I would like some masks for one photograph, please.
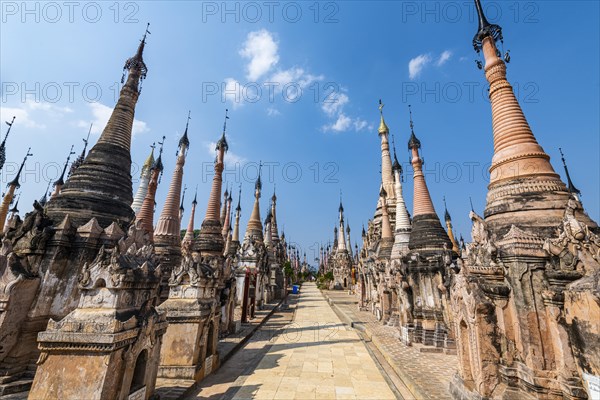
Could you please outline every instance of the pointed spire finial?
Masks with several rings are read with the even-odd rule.
[[[85,158],[86,154],[87,147],[89,140],[89,139],[93,125],[93,123],[91,123],[88,132],[87,136],[84,140],[83,138],[84,145],[83,149],[81,153],[78,157],[72,164],[69,170],[68,177],[70,177],[75,170],[82,164]]]
[[[16,118],[14,115],[11,121],[11,122],[6,121],[4,122],[8,125],[8,129],[4,138],[1,144],[0,145],[0,170],[2,170],[6,160],[6,141],[9,134],[11,130],[11,128]]]
[[[447,207],[446,200],[445,196],[443,196],[443,200],[445,209],[445,220],[446,222],[451,221],[451,217],[448,211]]]
[[[187,189],[187,185],[184,185],[183,193],[182,194],[181,203],[179,208],[183,213],[184,209],[184,202],[185,194]]]
[[[139,91],[141,91],[141,85],[142,81],[146,78],[147,74],[147,67],[143,60],[143,52],[146,42],[146,38],[148,34],[152,34],[148,30],[150,23],[148,23],[142,39],[139,44],[138,49],[135,55],[127,60],[123,68],[123,74],[121,80],[121,84],[125,83],[125,74],[127,70],[131,73],[135,73],[139,78],[139,86],[135,88]],[[137,80],[135,83],[138,84]]]
[[[189,110],[188,113],[185,130],[184,133],[179,141],[178,145],[180,149],[184,146],[186,150],[189,148],[190,143],[188,137],[188,132],[189,122],[191,119],[191,110]]]
[[[195,191],[195,195],[193,200],[192,203],[193,205],[197,205],[197,193],[198,185],[196,185]]]
[[[393,155],[394,158],[392,166],[392,170],[395,171],[399,171],[399,172],[401,175],[403,171],[401,166],[397,158],[396,148],[395,145],[395,139],[393,133],[392,135],[392,141],[394,156]]]
[[[147,34],[151,34],[151,32],[149,32],[149,27],[150,23],[148,21],[147,25],[144,35],[141,41],[141,42],[146,43],[146,40]]]
[[[13,125],[16,118],[14,115],[11,121],[12,122],[5,121],[5,122],[8,126],[8,128],[2,143],[2,145],[4,145],[11,130],[12,126]]]
[[[225,115],[223,129],[222,136],[217,143],[216,148],[217,152],[218,151],[222,148],[226,153],[228,150],[228,144],[226,138],[226,129],[227,121],[229,118],[228,113],[228,109],[225,110]]]
[[[33,156],[33,154],[29,151],[31,151],[31,147],[29,147],[20,167],[17,174],[14,179],[10,182],[9,182],[7,186],[9,186],[13,185],[17,188],[21,187],[20,186],[19,180],[21,172],[22,172],[23,168],[28,157]]]
[[[241,211],[241,183],[239,184],[238,199],[238,203],[236,209],[237,212]]]
[[[47,196],[49,192],[50,186],[52,182],[51,180],[48,180],[48,183],[45,191],[42,197],[40,198],[39,202],[43,207],[47,202]]]
[[[563,152],[562,153],[562,148],[559,148],[559,153],[560,151],[561,158],[565,172],[567,178],[568,188],[569,192],[574,194],[579,195],[581,194],[580,190],[575,187],[571,179],[567,164],[566,163]]]
[[[474,208],[471,196],[469,196],[470,205],[472,213],[473,212],[475,212],[474,209]]]
[[[502,28],[498,25],[494,24],[490,24],[485,16],[480,0],[475,0],[475,6],[477,11],[478,17],[478,30],[473,39],[473,47],[478,54],[482,48],[482,44],[483,40],[487,37],[491,37],[495,41],[503,41]]]
[[[65,163],[61,174],[57,180],[54,183],[55,186],[60,185],[62,186],[64,183],[64,177],[71,155],[75,154],[74,150],[73,152],[74,145],[72,145]]]
[[[379,108],[378,106],[380,113],[380,125],[377,131],[381,134],[385,134],[389,132],[389,129],[386,124],[384,120],[383,113],[383,109],[384,105],[381,99],[379,99]]]
[[[409,150],[415,148],[420,148],[421,146],[420,140],[418,139],[414,133],[414,125],[412,115],[412,110],[411,105],[408,105],[409,110],[410,122],[411,135],[409,140],[408,145]]]
[[[258,177],[256,182],[255,185],[255,189],[259,192],[262,188],[261,176],[262,170],[262,161],[259,161]]]
[[[159,154],[154,163],[152,167],[152,169],[157,169],[160,173],[159,181],[158,182],[160,183],[162,175],[164,168],[162,161],[163,146],[164,146],[166,136],[163,136],[161,141],[158,142],[159,148]]]

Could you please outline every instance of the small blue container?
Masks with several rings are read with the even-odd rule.
[[[293,285],[292,292],[292,294],[298,294],[299,290],[299,286],[297,285]]]

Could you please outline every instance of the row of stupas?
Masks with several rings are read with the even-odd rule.
[[[337,288],[348,288],[337,283],[346,277],[357,294],[359,307],[375,313],[382,323],[398,328],[399,346],[414,345],[425,350],[458,354],[458,366],[449,389],[455,399],[586,399],[595,396],[600,367],[600,228],[586,214],[563,158],[567,185],[556,173],[547,154],[537,141],[506,77],[507,54],[503,57],[497,45],[503,43],[502,28],[487,21],[480,0],[474,0],[480,26],[472,42],[476,53],[483,53],[484,62],[478,62],[489,84],[494,152],[491,165],[486,207],[482,217],[471,211],[472,243],[465,244],[462,238],[457,242],[448,210],[444,213],[445,231],[433,205],[422,170],[421,143],[415,134],[411,114],[409,147],[413,172],[413,213],[408,213],[402,191],[402,169],[395,156],[391,159],[388,138],[389,131],[382,114],[379,129],[381,144],[381,183],[375,215],[363,232],[363,242],[358,259],[348,268],[346,259],[340,261],[329,250],[325,251],[323,272],[333,271]],[[338,239],[333,249],[345,249]]]
[[[445,317],[446,302],[442,292],[437,288],[443,288],[447,279],[446,268],[458,252],[458,245],[454,239],[449,212],[445,210],[445,218],[449,231],[445,231],[433,205],[423,172],[423,161],[419,153],[421,142],[416,136],[411,111],[410,116],[410,135],[408,139],[408,148],[412,155],[411,162],[413,170],[413,210],[412,218],[407,209],[402,188],[403,170],[397,158],[395,147],[392,158],[389,148],[389,128],[384,119],[383,106],[380,100],[380,122],[378,130],[381,143],[382,165],[392,166],[381,169],[382,179],[375,214],[362,233],[362,247],[353,266],[346,268],[355,282],[360,307],[373,312],[382,323],[398,327],[404,342],[409,345],[413,342],[443,348],[453,353],[454,345],[453,335]]]
[[[231,192],[226,190],[221,204],[225,157],[228,147],[226,136],[227,113],[221,138],[217,141],[213,180],[204,218],[198,233],[193,229],[198,199],[194,196],[188,228],[182,232],[184,199],[182,194],[183,176],[189,148],[189,116],[178,146],[176,161],[165,200],[155,224],[156,195],[163,171],[163,137],[155,159],[155,145],[142,166],[140,184],[134,197],[131,174],[131,132],[142,80],[146,78],[147,70],[143,57],[148,29],[134,56],[126,61],[123,73],[128,75],[109,120],[96,144],[87,152],[88,136],[82,153],[71,165],[66,177],[73,146],[49,200],[47,195],[49,186],[22,221],[18,213],[18,198],[10,210],[24,165],[32,153],[28,150],[16,176],[9,184],[0,207],[2,242],[0,253],[0,396],[29,390],[29,398],[91,398],[106,399],[149,398],[155,396],[156,378],[200,380],[219,366],[218,338],[235,332],[268,302],[285,297],[288,282],[283,271],[283,263],[293,261],[284,234],[279,235],[274,192],[263,228],[259,210],[262,184],[258,175],[253,207],[244,238],[240,243],[241,187],[234,217]],[[0,148],[0,171],[5,159],[6,139],[14,121],[14,117]]]

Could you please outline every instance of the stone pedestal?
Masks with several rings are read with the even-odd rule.
[[[218,288],[219,271],[218,258],[212,258],[212,265],[202,263],[197,254],[184,255],[181,265],[173,270],[169,282],[170,287],[169,298],[159,306],[160,310],[165,312],[168,324],[160,357],[159,377],[164,378],[199,380],[206,376],[218,365],[218,354],[216,348],[221,312],[221,308],[218,302],[219,297]]]
[[[29,395],[29,399],[128,399],[132,395],[148,400],[153,394],[162,339],[167,324],[164,313],[157,312],[154,306],[157,300],[160,271],[156,266],[151,246],[136,240],[136,233],[134,228],[130,233],[130,237],[120,240],[117,246],[109,250],[102,249],[91,265],[85,264],[79,277],[81,296],[77,308],[60,321],[50,320],[46,331],[38,333],[38,344],[41,351],[34,381]]]

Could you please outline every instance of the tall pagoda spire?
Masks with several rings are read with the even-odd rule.
[[[160,216],[157,222],[154,234],[158,254],[168,252],[174,254],[176,258],[180,253],[180,240],[181,242],[180,227],[179,207],[182,190],[182,182],[185,162],[189,146],[188,131],[190,117],[190,113],[188,113],[185,130],[179,142],[176,164],[174,169],[167,196]]]
[[[225,203],[225,207],[226,213],[221,233],[225,241],[227,240],[227,236],[229,233],[231,226],[231,208],[232,200],[231,193],[227,190],[226,189],[227,198],[226,196]]]
[[[185,242],[191,242],[194,238],[194,224],[195,212],[197,204],[197,185],[194,198],[192,202],[192,205],[190,217],[186,233],[183,240]]]
[[[240,186],[238,196],[238,202],[235,211],[235,223],[233,231],[232,240],[233,243],[239,244],[239,223],[241,215],[241,204],[240,206],[241,198],[241,184]]]
[[[271,217],[272,217],[270,205],[267,209],[267,211],[266,216],[264,224],[264,245],[270,248],[272,244],[271,222]]]
[[[348,250],[346,244],[345,232],[344,219],[344,208],[343,208],[341,192],[340,193],[340,204],[338,209],[339,215],[339,220],[338,222],[339,226],[337,230],[338,235],[337,240],[337,251],[347,252]]]
[[[8,183],[8,189],[0,205],[0,232],[4,231],[4,227],[9,208],[14,196],[15,190],[20,187],[19,181],[21,173],[28,158],[33,155],[31,152],[31,148],[29,148],[21,164],[17,174],[13,180]]]
[[[224,168],[224,158],[225,154],[228,150],[228,144],[226,138],[226,125],[229,118],[227,109],[226,108],[222,135],[215,146],[216,158],[214,165],[214,174],[205,217],[202,223],[198,240],[200,250],[213,255],[223,255],[225,243],[222,233],[222,227],[219,214],[220,206],[219,201],[220,201],[222,186],[222,175]]]
[[[391,258],[394,259],[399,259],[404,254],[408,252],[408,246],[411,229],[411,223],[409,214],[403,197],[402,188],[402,168],[397,159],[395,145],[394,148],[394,160],[392,168],[393,168],[395,179],[396,207],[395,211],[396,213],[395,227],[394,244],[392,249]]]
[[[222,226],[224,226],[227,213],[227,202],[229,195],[227,187],[223,195],[223,200],[221,206],[221,212],[220,221]]]
[[[579,197],[581,194],[580,190],[575,187],[571,179],[569,171],[561,148],[559,148],[559,151],[561,155],[561,158],[567,179],[567,186],[570,193],[577,198],[578,202],[579,201]]]
[[[439,218],[436,213],[432,202],[422,169],[423,161],[419,155],[419,151],[421,143],[414,133],[414,125],[412,117],[412,111],[409,106],[411,136],[408,143],[408,148],[412,151],[413,181],[414,179],[413,188],[414,193],[413,198],[413,220],[409,243],[409,249],[422,251],[433,250],[438,251],[443,249],[443,245],[451,246],[448,236],[442,227]]]
[[[350,229],[349,223],[347,221],[346,226],[347,242],[347,246],[350,257],[354,256],[353,255],[352,252],[352,248],[350,234],[351,230]]]
[[[473,40],[474,49],[478,52],[483,52],[485,63],[484,71],[489,85],[489,95],[492,112],[492,123],[494,150],[490,170],[490,178],[485,215],[486,221],[503,228],[499,235],[503,235],[512,225],[505,216],[507,212],[522,223],[526,222],[538,226],[554,225],[561,220],[569,194],[566,186],[552,167],[549,156],[538,143],[516,98],[512,87],[506,77],[506,66],[495,43],[503,40],[501,27],[487,21],[479,0],[475,0],[479,21],[479,26]],[[535,194],[535,198],[540,199],[526,202],[520,201],[525,193]],[[539,219],[540,209],[546,214],[546,218]]]
[[[149,181],[150,181],[151,170],[155,160],[154,157],[154,152],[156,145],[154,142],[151,146],[151,152],[147,158],[142,166],[141,170],[140,179],[140,183],[133,202],[131,206],[133,210],[137,215],[142,205],[147,193]]]
[[[387,240],[392,241],[393,239],[392,230],[387,209],[386,200],[387,194],[384,188],[382,187],[380,194],[381,199],[382,203],[382,220],[381,237],[382,241]]]
[[[338,245],[338,236],[339,238],[338,231],[338,227],[336,226],[334,226],[334,237],[332,253],[334,253],[337,251]]]
[[[252,212],[250,217],[248,221],[247,228],[245,234],[245,241],[253,238],[261,243],[263,240],[263,233],[262,235],[263,227],[261,221],[259,207],[259,200],[261,196],[262,185],[261,178],[261,171],[262,163],[259,163],[259,169],[258,176],[255,184],[255,188],[254,195],[255,199]]]
[[[141,207],[136,215],[136,219],[141,222],[142,229],[149,233],[150,240],[153,240],[154,226],[155,197],[160,178],[164,169],[162,161],[163,145],[165,140],[165,136],[162,137],[162,142],[157,142],[160,147],[158,156],[150,168],[150,177],[147,192]]]
[[[185,210],[184,205],[185,198],[185,194],[187,190],[187,186],[185,184],[184,186],[181,198],[181,202],[179,208],[179,217],[180,223],[181,225],[182,218]]]
[[[0,171],[2,170],[6,160],[6,141],[10,133],[13,124],[17,116],[13,116],[11,122],[5,121],[5,122],[8,126],[7,132],[6,132],[5,136],[0,144]]]
[[[381,141],[381,172],[382,184],[387,193],[389,194],[392,199],[395,197],[394,192],[392,169],[392,164],[389,145],[389,129],[384,120],[383,111],[384,104],[379,99],[380,125],[378,130]]]
[[[280,239],[278,232],[277,220],[276,215],[276,205],[277,199],[275,185],[274,188],[273,194],[271,198],[271,212],[272,216],[271,221],[271,227],[272,239],[275,244],[279,243]]]
[[[136,104],[138,99],[140,82],[146,77],[147,69],[142,57],[148,32],[147,28],[135,55],[126,61],[124,68],[129,74],[108,122],[98,141],[90,151],[82,164],[73,173],[62,188],[61,193],[48,204],[48,215],[55,221],[62,220],[67,213],[76,224],[84,224],[94,216],[101,226],[105,227],[116,221],[123,227],[129,224],[134,216],[131,206],[133,200],[132,189],[130,144]]]
[[[448,211],[445,196],[443,197],[445,211],[444,216],[445,222],[447,229],[447,233],[450,240],[452,244],[452,251],[457,254],[459,254],[460,249],[458,244],[454,236],[452,222],[451,217]]]
[[[72,145],[69,153],[65,163],[61,174],[58,179],[54,182],[54,192],[52,196],[52,198],[53,198],[59,194],[63,185],[64,185],[64,178],[68,164],[69,164],[70,158],[75,152],[73,151],[74,145]]]

